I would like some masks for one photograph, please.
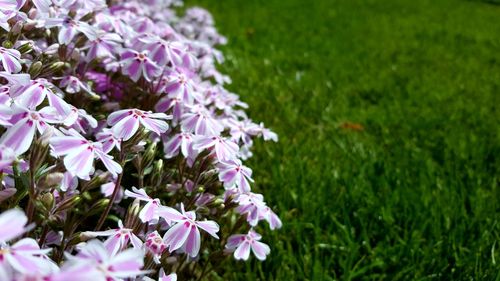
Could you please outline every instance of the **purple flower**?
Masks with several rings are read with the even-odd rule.
[[[199,151],[210,148],[212,148],[219,162],[227,160],[235,159],[239,149],[238,145],[232,141],[228,139],[217,136],[196,136],[193,144],[193,148]],[[243,186],[239,187],[243,189]]]
[[[21,55],[19,51],[15,49],[8,49],[1,47],[0,48],[0,60],[2,63],[3,69],[8,73],[15,73],[20,72],[22,68],[20,62],[19,63],[20,57]]]
[[[60,44],[68,45],[76,35],[80,32],[84,34],[87,38],[92,39],[96,38],[96,32],[94,28],[85,22],[73,19],[69,17],[62,18],[50,18],[45,20],[44,27],[49,28],[56,27],[60,27],[58,34],[58,40]]]
[[[112,130],[105,128],[100,133],[96,134],[96,139],[100,142],[102,143],[103,149],[104,152],[109,153],[112,149],[116,147],[119,151],[121,144],[121,140],[115,137]]]
[[[219,227],[217,223],[213,221],[196,221],[196,215],[194,211],[185,212],[183,204],[181,202],[181,213],[174,209],[169,207],[163,206],[158,210],[158,214],[166,220],[170,224],[175,223],[166,233],[164,237],[165,244],[168,246],[170,253],[180,248],[190,256],[195,257],[197,256],[200,248],[201,241],[199,227],[215,238],[219,238],[216,233],[219,231]]]
[[[51,279],[51,281],[74,280],[100,280],[104,281],[111,280],[115,281],[131,278],[148,273],[149,271],[140,270],[144,267],[144,251],[137,249],[127,249],[121,252],[114,254],[107,250],[103,243],[97,240],[91,240],[82,248],[76,256],[67,256],[68,260],[61,269],[61,272]]]
[[[173,136],[165,142],[164,141],[164,146],[165,158],[172,158],[176,156],[181,152],[186,158],[194,154],[195,154],[191,145],[193,140],[194,135],[190,133],[180,133]]]
[[[11,167],[16,158],[15,153],[11,148],[4,145],[0,144],[0,171],[2,171],[6,168]]]
[[[159,216],[157,211],[161,204],[159,198],[152,198],[148,196],[144,189],[138,189],[132,186],[132,192],[127,190],[125,192],[126,196],[139,199],[139,200],[147,202],[145,206],[142,209],[139,214],[139,218],[144,222],[158,221]]]
[[[66,92],[70,94],[74,94],[79,92],[83,90],[85,92],[91,95],[92,96],[96,96],[96,94],[92,92],[92,91],[87,84],[83,83],[79,78],[74,76],[69,75],[62,78],[59,84],[61,88],[65,88]]]
[[[152,60],[160,66],[164,66],[168,63],[170,63],[174,66],[181,66],[183,62],[182,58],[186,50],[185,46],[182,43],[174,41],[167,41],[157,38],[153,38],[147,37],[139,40],[145,43],[145,48],[150,52],[149,54]]]
[[[129,76],[136,83],[142,75],[147,81],[152,81],[153,78],[158,77],[161,73],[162,69],[154,62],[149,58],[147,52],[138,52],[134,50],[129,49],[122,53],[120,62],[122,66],[122,73]]]
[[[54,108],[50,107],[45,107],[38,111],[30,110],[26,108],[14,106],[12,117],[10,121],[13,125],[4,133],[0,139],[0,144],[4,145],[13,149],[17,155],[23,154],[25,152],[29,149],[33,140],[36,130],[41,134],[51,125],[48,124],[60,123],[58,115],[56,113]]]
[[[22,234],[29,230],[26,226],[28,220],[25,214],[21,211],[17,209],[10,209],[0,214],[0,245],[20,236]]]
[[[111,174],[115,176],[120,173],[122,173],[122,167],[116,162],[112,160],[113,158],[105,153],[102,148],[102,144],[98,142],[92,142],[86,139],[73,129],[70,129],[67,136],[55,137],[51,137],[50,142],[54,155],[59,156],[64,156],[64,164],[67,170],[82,179],[89,179],[89,176],[92,172],[94,158],[99,158]]]
[[[159,264],[160,262],[160,258],[164,251],[166,250],[167,246],[164,242],[162,237],[161,237],[157,231],[156,231],[149,233],[146,238],[146,240],[144,244],[147,250],[148,249],[154,256],[155,262]]]
[[[114,33],[106,33],[101,31],[96,34],[96,37],[88,42],[84,49],[88,49],[86,58],[87,62],[97,58],[113,57],[121,42],[122,42],[122,38],[118,34]]]
[[[54,267],[58,267],[45,255],[52,250],[50,249],[41,249],[36,241],[31,238],[25,238],[20,240],[11,246],[5,244],[0,247],[0,261],[4,261],[0,265],[0,271],[8,272],[12,269],[17,272],[33,274],[34,273],[48,273],[53,271]]]
[[[231,188],[235,185],[239,188],[241,193],[250,191],[250,186],[249,181],[253,182],[253,179],[251,177],[252,173],[251,169],[243,165],[239,159],[228,161],[222,161],[217,164],[217,168],[219,169],[219,180],[223,182],[226,188]]]
[[[106,250],[112,255],[116,255],[119,251],[123,250],[130,244],[136,249],[142,249],[143,242],[134,234],[132,229],[124,228],[123,224],[121,220],[119,220],[118,223],[119,228],[96,232],[88,231],[83,233],[84,235],[93,237],[102,236],[108,236],[108,239],[104,243]]]
[[[230,250],[234,250],[234,255],[235,259],[240,260],[248,260],[251,250],[254,254],[259,260],[265,260],[267,255],[271,252],[269,246],[259,241],[261,239],[261,235],[252,230],[250,230],[247,235],[241,234],[233,235],[229,237],[226,246],[226,248]]]
[[[183,131],[189,132],[193,132],[198,135],[211,135],[209,136],[219,135],[223,131],[224,127],[218,120],[214,119],[210,113],[206,110],[200,108],[196,108],[191,112],[184,113],[182,117],[181,126]]]
[[[112,126],[113,134],[118,138],[126,141],[132,137],[137,131],[140,123],[147,129],[160,135],[168,130],[168,124],[162,120],[167,120],[171,119],[171,116],[161,113],[156,113],[148,112],[137,109],[126,109],[118,111],[111,113],[107,120],[108,124]]]

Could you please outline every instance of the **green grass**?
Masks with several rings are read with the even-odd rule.
[[[230,43],[222,48],[228,61],[220,68],[235,81],[229,88],[250,104],[249,114],[254,120],[263,121],[281,136],[278,144],[257,142],[250,164],[254,171],[255,189],[265,195],[268,202],[281,216],[285,227],[272,233],[265,224],[258,229],[264,234],[263,240],[271,245],[272,255],[264,262],[230,262],[219,273],[226,280],[491,280],[500,279],[500,81],[500,8],[491,1],[427,0],[412,1],[396,0],[313,0],[257,0],[245,1],[190,0],[187,5],[200,5],[213,13],[219,31],[228,37]],[[358,123],[365,128],[361,131],[342,128],[345,122]]]

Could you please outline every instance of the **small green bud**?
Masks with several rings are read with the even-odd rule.
[[[3,41],[2,45],[3,47],[8,49],[12,48],[13,45],[11,41],[7,40],[6,40],[4,41]]]
[[[30,73],[31,78],[34,78],[38,76],[42,70],[42,67],[43,65],[41,61],[37,61],[33,63],[32,63],[29,69],[28,70],[29,75]]]
[[[33,49],[33,45],[29,42],[27,43],[26,43],[18,47],[17,50],[22,54],[28,53],[32,51]]]
[[[66,210],[75,206],[83,199],[81,197],[77,195],[70,198],[66,199],[61,202],[56,206],[56,211],[55,209],[54,214],[56,214],[59,212]]]
[[[56,72],[60,70],[65,66],[65,62],[57,61],[58,62],[53,62],[52,65],[51,63],[47,69],[48,71],[52,73],[52,72]]]
[[[50,193],[46,193],[42,195],[40,200],[41,200],[42,203],[46,210],[51,210],[53,208],[54,204],[54,198],[52,194]]]

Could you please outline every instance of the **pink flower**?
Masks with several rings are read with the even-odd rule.
[[[196,221],[196,215],[194,211],[185,212],[183,204],[181,202],[181,213],[174,209],[169,207],[163,206],[158,210],[158,214],[166,220],[168,224],[176,223],[165,233],[164,240],[170,251],[170,253],[180,248],[190,256],[195,257],[197,256],[200,248],[201,241],[199,228],[200,228],[207,232],[216,239],[220,238],[216,234],[219,230],[219,225],[213,221]]]
[[[212,148],[219,162],[227,160],[235,159],[239,150],[238,145],[232,141],[228,139],[217,136],[196,136],[193,144],[193,148],[199,151],[210,148]],[[240,188],[246,187],[248,186],[241,186]]]
[[[253,182],[253,179],[251,177],[252,173],[251,169],[243,165],[239,159],[228,161],[222,161],[217,164],[219,171],[219,180],[223,182],[226,188],[232,188],[235,184],[240,190],[240,192],[246,192],[250,191],[250,186],[249,181]]]
[[[226,246],[226,248],[230,250],[234,250],[234,255],[235,259],[240,260],[248,260],[251,250],[254,254],[259,260],[265,260],[267,255],[271,252],[269,246],[259,241],[261,239],[261,235],[252,230],[250,230],[247,235],[241,234],[233,235],[229,237]]]
[[[8,49],[1,47],[0,48],[0,60],[2,63],[3,69],[8,73],[15,73],[20,72],[22,68],[20,63],[19,61],[21,57],[21,55],[19,51],[15,49]]]
[[[139,52],[130,49],[122,53],[120,62],[122,65],[122,73],[129,76],[136,83],[142,75],[148,81],[152,81],[153,78],[158,77],[161,73],[161,68],[154,62],[149,58],[147,52]]]
[[[106,236],[110,237],[104,242],[105,249],[112,255],[116,255],[120,251],[126,249],[130,242],[135,249],[142,249],[143,242],[134,234],[132,229],[124,228],[123,224],[121,220],[119,220],[118,223],[119,228],[96,232],[88,231],[83,233],[84,235],[93,237],[100,236]]]
[[[132,137],[137,131],[140,123],[147,129],[154,132],[159,135],[167,131],[168,129],[168,124],[162,120],[167,120],[171,119],[171,116],[161,113],[156,113],[148,112],[137,109],[124,109],[111,113],[107,120],[108,124],[112,126],[113,134],[118,138],[126,141]]]
[[[138,189],[132,186],[132,192],[127,190],[125,192],[126,196],[139,199],[139,200],[147,202],[145,206],[142,209],[139,214],[139,218],[144,222],[158,221],[159,217],[157,211],[160,205],[160,200],[157,198],[152,198],[148,196],[144,189]]]
[[[98,142],[92,142],[87,140],[73,129],[70,129],[67,136],[57,137],[52,137],[50,141],[53,151],[56,156],[64,156],[64,165],[68,171],[82,179],[89,179],[89,176],[92,172],[94,158],[99,158],[111,174],[115,176],[122,172],[122,167],[116,162],[112,160],[113,158],[105,153],[102,149],[102,144]]]
[[[49,127],[48,123],[60,123],[59,119],[53,107],[45,107],[38,111],[31,110],[22,107],[14,106],[11,121],[14,125],[5,132],[0,139],[0,144],[2,144],[13,149],[17,156],[27,151],[30,147],[37,129],[40,134],[44,132]]]

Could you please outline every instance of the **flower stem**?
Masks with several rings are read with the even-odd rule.
[[[111,198],[106,208],[99,219],[99,220],[96,226],[95,231],[99,231],[103,225],[113,205],[117,195],[120,188],[121,181],[123,176],[125,163],[124,158],[125,160],[125,154],[123,150],[124,148],[122,143],[120,151],[120,164],[123,168],[122,173],[119,174],[117,179],[115,185]]]

